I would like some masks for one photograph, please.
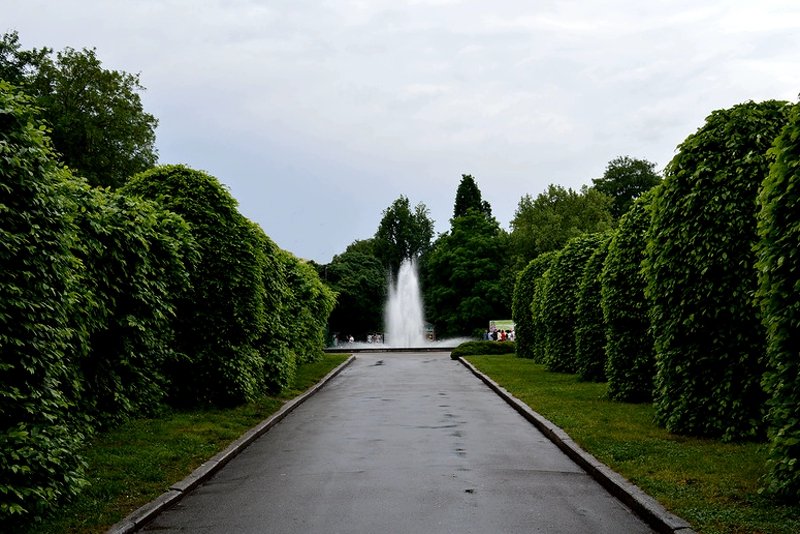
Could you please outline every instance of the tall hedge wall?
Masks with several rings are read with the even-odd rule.
[[[226,405],[253,399],[262,393],[264,360],[256,345],[265,321],[264,290],[261,253],[262,249],[250,224],[238,211],[236,201],[217,179],[203,172],[180,165],[166,165],[135,175],[122,189],[123,194],[138,196],[156,201],[168,210],[179,214],[188,222],[200,255],[199,262],[191,274],[192,291],[178,303],[176,346],[181,355],[169,368],[172,403],[196,402]]]
[[[523,358],[533,358],[533,343],[534,339],[533,320],[530,307],[532,302],[536,279],[542,274],[537,267],[534,258],[517,276],[512,297],[512,318],[515,324],[516,355]]]
[[[605,381],[606,351],[605,323],[601,301],[601,282],[600,278],[612,233],[604,233],[596,243],[596,247],[585,266],[578,289],[578,295],[576,313],[575,340],[575,355],[577,366],[577,373],[580,380],[601,382]]]
[[[649,204],[655,192],[651,191],[635,200],[630,209],[620,220],[619,226],[611,242],[601,276],[601,302],[605,321],[606,349],[607,358],[606,373],[608,384],[607,395],[614,400],[629,402],[648,402],[652,400],[653,384],[655,373],[655,359],[652,334],[650,330],[649,307],[644,291],[646,283],[642,269],[642,262],[645,256],[646,234],[650,224]]]
[[[532,359],[537,363],[545,363],[547,342],[546,333],[546,327],[543,310],[547,285],[549,279],[548,271],[559,251],[553,250],[539,255],[529,264],[531,271],[530,275],[534,278],[533,289],[530,303],[531,331],[531,341]]]
[[[767,334],[768,371],[765,377],[764,384],[770,397],[769,408],[770,459],[766,487],[771,492],[794,502],[800,501],[800,372],[800,208],[800,108],[800,103],[792,107],[788,124],[779,136],[771,153],[775,158],[767,178],[762,184],[759,199],[757,265],[759,277],[758,299],[763,313],[763,321]]]
[[[578,369],[575,354],[575,326],[578,292],[584,269],[589,259],[596,249],[601,239],[601,234],[587,234],[570,239],[557,254],[549,268],[541,311],[546,342],[545,363],[549,370],[559,372],[576,373]]]
[[[788,106],[785,102],[768,101],[761,103],[749,102],[711,113],[704,125],[680,145],[679,151],[667,167],[665,179],[653,202],[653,216],[646,262],[647,292],[651,307],[657,366],[655,397],[657,420],[672,432],[734,440],[759,437],[763,429],[765,395],[760,384],[765,365],[765,335],[753,298],[757,285],[753,247],[756,240],[756,202],[759,186],[769,172],[766,152],[786,122]]]
[[[35,126],[38,122],[28,100],[0,80],[0,259],[0,456],[0,529],[18,518],[38,515],[65,498],[77,493],[84,484],[82,464],[78,452],[90,427],[86,418],[75,409],[81,392],[77,362],[87,347],[86,334],[72,319],[80,310],[80,263],[71,251],[77,245],[77,230],[71,217],[69,203],[58,189],[69,174],[58,167],[44,129]]]

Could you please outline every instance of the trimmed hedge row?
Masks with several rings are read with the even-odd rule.
[[[800,376],[800,208],[800,103],[792,107],[787,125],[777,139],[770,155],[775,158],[767,178],[762,185],[759,197],[760,210],[757,223],[758,237],[756,248],[759,285],[757,295],[767,335],[768,370],[764,378],[764,385],[770,394],[768,420],[770,427],[770,457],[766,482],[767,490],[795,502],[800,500]]]
[[[236,202],[215,178],[183,166],[158,167],[135,177],[119,191],[92,188],[60,166],[28,99],[0,81],[0,307],[0,530],[13,530],[16,524],[32,522],[80,491],[86,483],[79,451],[95,430],[171,406],[236,404],[283,388],[291,383],[297,363],[315,360],[323,351],[325,326],[335,299],[311,266],[277,247],[259,227],[238,213]]]
[[[613,234],[600,276],[600,295],[596,291],[596,262],[586,260],[590,244],[569,242],[546,271],[517,285],[521,298],[534,287],[531,305],[531,323],[542,325],[532,346],[547,340],[546,362],[551,370],[579,372],[567,351],[587,345],[595,348],[600,331],[604,333],[609,396],[615,400],[655,402],[657,421],[672,432],[720,439],[724,441],[770,438],[771,460],[763,485],[769,493],[796,502],[800,497],[800,361],[797,341],[800,337],[800,216],[798,192],[800,177],[800,104],[770,101],[759,103],[750,102],[712,113],[696,133],[688,137],[668,167],[664,182],[636,201]],[[603,322],[591,328],[590,312],[598,299],[603,309]],[[585,310],[575,317],[566,306]],[[580,327],[569,334],[576,317]],[[580,299],[574,300],[576,286]]]
[[[460,344],[451,351],[451,359],[456,359],[460,357],[474,355],[484,355],[513,354],[516,350],[516,346],[515,342],[509,341],[468,341]]]
[[[576,313],[575,340],[575,356],[578,376],[580,380],[601,382],[605,380],[606,350],[606,341],[603,312],[601,304],[601,281],[600,277],[608,251],[611,234],[605,233],[600,235],[595,247],[594,251],[585,265],[578,289]]]

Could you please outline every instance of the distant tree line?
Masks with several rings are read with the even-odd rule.
[[[122,93],[128,107],[110,97],[99,108],[87,94],[82,99],[72,92],[79,85],[102,100],[102,79],[117,88],[109,92],[136,88],[135,77],[101,70],[93,52],[66,51],[53,60],[49,51],[20,51],[15,34],[5,34],[0,47],[0,298],[0,531],[14,531],[15,524],[28,524],[75,495],[87,484],[80,452],[95,432],[135,417],[152,415],[170,407],[229,406],[274,393],[291,384],[297,364],[317,359],[322,354],[327,321],[336,298],[310,265],[276,246],[260,227],[240,214],[235,200],[214,176],[179,165],[156,166],[148,134],[137,140],[136,114],[145,121],[139,126],[151,132],[155,123],[141,112],[138,99]],[[98,108],[112,111],[118,105],[134,114],[103,118]],[[115,120],[134,130],[114,132]]]

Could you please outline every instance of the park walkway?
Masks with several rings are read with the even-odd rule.
[[[172,508],[160,514],[145,530],[153,532],[228,533],[385,533],[395,534],[480,533],[639,533],[651,530],[469,371],[446,353],[363,353],[328,384]]]

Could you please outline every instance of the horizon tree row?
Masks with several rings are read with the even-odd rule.
[[[681,143],[677,154],[666,168],[664,181],[634,201],[613,232],[574,237],[557,254],[537,257],[520,273],[515,288],[515,314],[521,314],[523,326],[517,333],[518,355],[546,364],[549,370],[579,374],[581,379],[607,381],[611,400],[654,403],[657,422],[671,432],[732,441],[769,439],[771,453],[764,485],[775,496],[796,501],[800,498],[800,356],[797,345],[800,323],[800,301],[797,289],[800,282],[800,232],[797,189],[800,176],[800,105],[771,100],[759,103],[749,102],[711,113],[703,126]]]

